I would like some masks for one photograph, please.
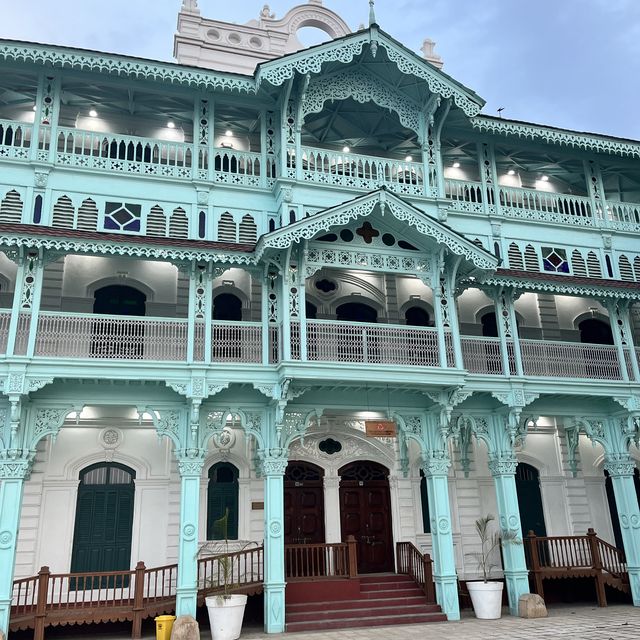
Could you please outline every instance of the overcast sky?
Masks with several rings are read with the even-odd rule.
[[[484,112],[493,115],[500,106],[505,117],[580,130],[640,139],[640,0],[376,0],[377,19],[380,26],[411,49],[418,51],[425,36],[434,39],[446,65],[444,70],[488,100]],[[80,47],[171,61],[176,15],[182,0],[1,0],[0,37]],[[203,16],[241,23],[257,17],[265,0],[198,0]],[[324,5],[340,13],[353,30],[368,19],[368,0],[324,0]],[[270,0],[271,8],[278,17],[303,0]]]

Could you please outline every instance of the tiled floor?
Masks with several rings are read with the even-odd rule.
[[[506,615],[498,621],[480,621],[466,614],[460,622],[439,623],[375,628],[352,629],[341,631],[326,631],[268,635],[258,630],[244,629],[241,640],[358,640],[439,640],[444,637],[449,640],[640,640],[640,608],[624,605],[617,605],[601,609],[596,607],[579,605],[550,608],[548,619],[526,620]],[[124,640],[130,636],[124,633],[119,635],[91,634],[94,640]],[[78,633],[78,627],[73,635],[55,635],[56,640],[78,640],[88,637]],[[201,640],[210,640],[209,632],[203,630]],[[156,636],[145,634],[145,640],[151,640]]]

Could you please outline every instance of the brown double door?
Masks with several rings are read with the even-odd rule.
[[[394,565],[390,510],[390,497],[388,477],[388,471],[380,465],[367,461],[359,461],[345,466],[338,472],[341,478],[340,489],[341,530],[343,542],[350,536],[354,536],[357,542],[358,566],[358,573],[372,573],[392,571]]]
[[[324,543],[325,539],[324,522],[324,505],[323,470],[309,463],[291,461],[286,469],[284,483],[284,538],[285,544],[303,544]]]

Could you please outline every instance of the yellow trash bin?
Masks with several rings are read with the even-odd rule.
[[[177,616],[167,615],[155,617],[156,627],[156,640],[170,640],[173,624]]]

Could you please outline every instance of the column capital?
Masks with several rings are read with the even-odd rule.
[[[182,478],[189,477],[193,477],[200,478],[204,465],[204,458],[206,454],[206,451],[201,449],[185,449],[176,453],[178,464],[179,473]]]
[[[19,450],[6,450],[0,452],[0,480],[25,480],[29,478],[35,457],[35,451],[29,451],[27,452]]]
[[[635,462],[629,453],[606,453],[604,459],[604,469],[608,472],[611,477],[623,477],[621,476],[633,477],[636,466]]]
[[[283,476],[286,470],[288,463],[287,451],[283,449],[271,449],[266,452],[258,451],[262,476]]]
[[[448,476],[449,469],[451,466],[451,459],[447,451],[441,450],[439,451],[435,451],[431,453],[423,465],[423,471],[426,477],[444,476]]]
[[[507,455],[503,456],[491,456],[488,465],[491,472],[494,477],[496,476],[515,475],[516,469],[518,462],[515,456]]]

